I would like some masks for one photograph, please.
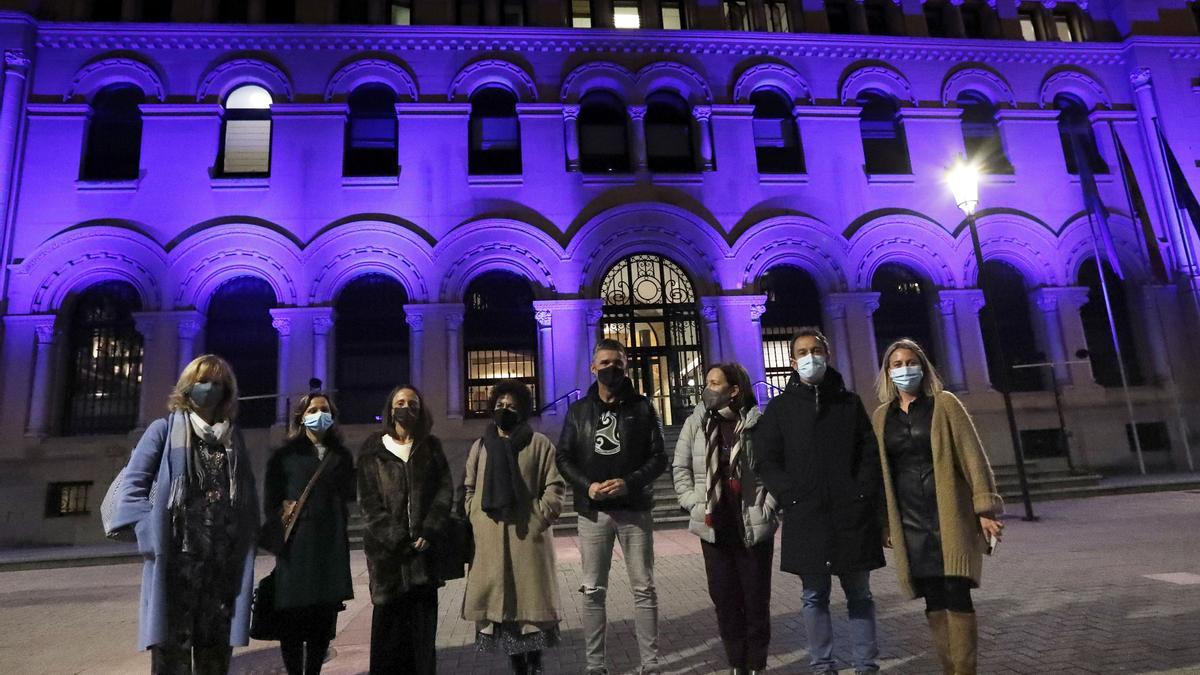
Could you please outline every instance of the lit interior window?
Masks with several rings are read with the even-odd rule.
[[[638,5],[636,1],[632,2],[614,2],[614,7],[613,24],[615,28],[624,29],[635,29],[640,28],[640,17]]]

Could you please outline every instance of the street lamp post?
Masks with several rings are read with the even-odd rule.
[[[947,179],[956,204],[964,213],[971,236],[977,271],[977,282],[983,294],[986,308],[985,329],[991,339],[1000,367],[996,369],[998,382],[993,382],[993,386],[1001,393],[1007,418],[1025,513],[1024,521],[1038,520],[1033,511],[1024,462],[1023,451],[1011,395],[1009,364],[995,314],[996,307],[989,296],[987,287],[983,282],[983,271],[984,259],[974,215],[979,202],[978,188],[979,174],[976,168],[960,160],[950,170]]]

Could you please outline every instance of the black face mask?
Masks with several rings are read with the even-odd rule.
[[[401,426],[407,429],[411,429],[417,422],[419,418],[419,408],[407,407],[402,408],[398,407],[393,409],[392,414],[393,423],[397,423]]]
[[[507,432],[509,431],[520,423],[520,414],[515,410],[505,407],[503,408],[496,408],[493,412],[493,419],[497,427],[501,430]]]
[[[614,365],[604,368],[598,370],[596,374],[599,383],[609,389],[614,389],[623,382],[625,376],[624,367]]]

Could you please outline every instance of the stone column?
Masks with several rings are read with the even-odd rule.
[[[578,130],[578,118],[581,107],[577,104],[568,104],[563,106],[564,139],[567,171],[575,172],[580,170],[580,154]]]
[[[827,294],[823,301],[830,318],[830,324],[838,335],[836,340],[831,337],[831,349],[834,366],[841,372],[849,388],[856,390],[869,401],[877,367],[877,350],[873,314],[879,307],[880,293],[872,291]]]
[[[954,304],[954,317],[957,323],[959,348],[961,352],[964,373],[962,379],[966,391],[973,393],[986,392],[990,390],[990,382],[979,314],[984,306],[984,297],[981,289],[944,289],[939,292],[939,300],[950,301]]]
[[[723,360],[721,344],[721,337],[718,307],[719,297],[701,297],[700,302],[700,313],[703,323],[704,344],[703,355],[709,362],[718,362]]]
[[[765,367],[762,342],[761,317],[765,312],[766,295],[738,295],[736,296],[718,296],[701,300],[713,300],[718,311],[719,342],[721,346],[720,361],[734,361],[745,367],[753,382],[765,381]],[[716,362],[716,358],[710,355],[710,362]]]
[[[203,330],[205,322],[205,316],[198,312],[192,311],[176,312],[177,322],[177,374],[182,373],[183,369],[196,357],[195,341],[199,334]]]
[[[1030,299],[1042,314],[1042,321],[1040,326],[1046,348],[1047,359],[1055,364],[1053,368],[1053,375],[1056,381],[1063,385],[1071,383],[1069,367],[1064,363],[1068,360],[1073,360],[1068,355],[1063,337],[1062,322],[1059,313],[1059,294],[1050,288],[1041,288],[1030,292]]]
[[[8,252],[11,248],[12,233],[8,225],[9,207],[16,189],[13,172],[18,135],[24,110],[26,77],[31,64],[23,50],[6,50],[3,84],[3,95],[0,104],[0,231],[4,232],[0,243],[0,256],[8,261]],[[4,273],[4,281],[0,282],[0,297],[7,301],[7,273]]]
[[[710,120],[712,112],[712,106],[694,106],[692,110],[693,117],[696,121],[696,128],[699,142],[698,149],[701,171],[712,171],[715,166],[711,133]]]
[[[288,408],[290,389],[290,376],[292,324],[292,318],[274,316],[274,310],[272,310],[272,326],[278,334],[277,373],[276,398],[276,413],[275,426],[287,427],[288,422]]]
[[[424,314],[413,310],[411,306],[405,306],[405,319],[409,327],[409,354],[410,362],[409,379],[414,386],[424,388],[423,377],[424,344],[423,336],[424,322]]]
[[[464,319],[464,309],[460,307],[449,311],[444,316],[446,336],[447,380],[447,417],[451,419],[462,419],[464,415],[464,386],[463,365],[464,355],[462,343],[462,326]]]
[[[952,298],[939,295],[937,305],[940,313],[943,333],[942,337],[945,350],[945,375],[947,388],[953,391],[962,391],[966,389],[962,348],[957,319],[957,302]]]
[[[534,304],[538,339],[538,372],[540,376],[540,397],[546,405],[556,397],[555,370],[552,327],[553,319],[553,312],[548,308],[539,308],[536,300]],[[546,410],[546,414],[553,415],[557,413],[556,406]]]
[[[55,329],[53,315],[47,315],[44,321],[40,321],[34,325],[35,343],[32,383],[29,402],[29,410],[25,435],[29,437],[43,438],[48,434],[52,407],[51,397],[53,389],[53,358],[57,342],[58,333]]]
[[[137,312],[133,315],[136,328],[143,338],[142,379],[139,389],[139,405],[137,427],[143,429],[157,416],[161,403],[156,384],[160,381],[161,371],[155,367],[157,364],[158,342],[155,338],[159,325],[159,314],[154,312]]]
[[[314,315],[312,319],[313,339],[311,377],[322,380],[322,387],[327,391],[335,390],[335,386],[330,377],[330,354],[329,335],[335,324],[335,319],[332,308],[315,308],[323,313]]]
[[[631,156],[633,160],[633,168],[635,172],[644,172],[648,169],[644,125],[643,121],[647,109],[645,105],[628,106],[628,113],[631,124]]]
[[[846,302],[841,298],[826,296],[823,300],[826,334],[831,343],[831,349],[835,366],[848,382],[853,380],[853,367],[850,355],[849,330],[846,317]]]
[[[1085,287],[1049,287],[1042,290],[1041,299],[1052,298],[1056,306],[1057,330],[1062,348],[1063,360],[1076,360],[1075,351],[1087,347],[1086,336],[1081,319],[1080,310],[1089,301],[1089,289]],[[1090,363],[1083,363],[1070,366],[1066,369],[1066,380],[1060,380],[1076,388],[1099,387],[1095,382]],[[1050,321],[1049,315],[1045,320]]]
[[[603,318],[602,300],[592,300],[586,308],[587,346],[587,352],[585,360],[590,361],[596,345],[602,333],[601,325]]]

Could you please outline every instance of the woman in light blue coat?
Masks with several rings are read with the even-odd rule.
[[[233,646],[247,645],[258,522],[258,503],[254,477],[240,432],[235,427],[237,384],[229,363],[214,355],[204,355],[186,366],[169,400],[169,416],[152,422],[135,448],[113,497],[115,502],[111,521],[106,524],[110,535],[133,528],[144,562],[139,621],[139,649],[151,649],[153,673],[227,673]]]
[[[700,537],[710,595],[716,608],[719,629],[732,674],[741,675],[765,670],[770,634],[770,611],[769,606],[776,511],[775,502],[753,472],[752,433],[760,414],[746,369],[736,363],[716,364],[708,370],[701,403],[685,422],[676,446],[673,464],[674,485],[680,506],[690,514],[689,529]]]

